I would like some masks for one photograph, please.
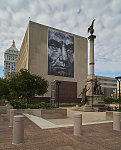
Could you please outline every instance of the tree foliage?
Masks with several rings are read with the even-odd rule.
[[[30,73],[29,71],[25,69],[21,69],[20,72],[13,74],[10,75],[9,82],[10,90],[11,94],[15,96],[18,99],[20,97],[23,99],[27,99],[28,101],[33,97],[36,95],[44,95],[47,91],[48,85],[49,85],[47,80],[46,80],[40,76],[31,74]]]
[[[6,79],[0,78],[0,99],[2,97],[7,99],[11,96],[8,95],[10,94],[9,87],[9,81]]]

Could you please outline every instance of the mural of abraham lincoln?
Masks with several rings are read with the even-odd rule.
[[[55,30],[49,29],[48,30],[48,75],[62,76],[67,77],[74,77],[74,37],[69,35]]]

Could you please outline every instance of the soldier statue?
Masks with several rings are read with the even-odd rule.
[[[85,84],[85,88],[84,86],[83,90],[80,95],[82,95],[82,100],[80,106],[85,105],[87,102],[87,98],[86,93],[89,89],[87,91],[87,86]]]
[[[93,90],[93,94],[98,95],[102,95],[103,94],[101,89],[101,85],[98,81],[96,77],[94,86]]]

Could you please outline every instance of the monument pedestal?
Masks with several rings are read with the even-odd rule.
[[[104,97],[105,96],[101,95],[101,91],[99,90],[100,84],[99,86],[97,79],[96,80],[96,76],[92,75],[89,75],[87,78],[87,85],[86,83],[87,93],[86,91],[87,102],[84,107],[84,111],[88,112],[97,111],[103,111],[105,110]]]
[[[94,95],[93,98],[93,107],[95,111],[97,111],[102,112],[100,111],[105,111],[105,109],[104,96],[102,95]]]
[[[94,112],[92,100],[93,100],[93,97],[92,96],[88,96],[87,98],[87,102],[84,107],[84,112]]]
[[[105,111],[104,97],[103,95],[94,95],[92,96],[87,96],[88,101],[87,102],[85,105],[84,110],[86,112],[94,112],[92,111],[100,112]]]

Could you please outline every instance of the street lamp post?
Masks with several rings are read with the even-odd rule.
[[[61,83],[61,81],[56,81],[56,83],[58,87],[58,103],[57,107],[59,108],[59,87]]]
[[[117,87],[116,89],[116,100],[117,98]]]
[[[117,77],[115,77],[115,80],[116,78],[119,83],[119,111],[120,109],[120,86],[121,76]]]

